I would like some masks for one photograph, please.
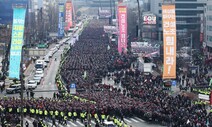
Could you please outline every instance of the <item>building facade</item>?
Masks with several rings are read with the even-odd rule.
[[[205,24],[206,22],[205,26],[206,30],[204,31],[206,31],[205,35],[205,39],[204,39],[206,43],[206,47],[208,52],[212,53],[212,1],[210,1],[208,0],[207,3],[205,11]]]
[[[192,33],[193,37],[193,41],[194,47],[199,47],[200,43],[200,28],[201,20],[200,15],[204,13],[204,7],[206,4],[207,0],[172,0],[172,3],[174,3],[176,8],[176,19],[177,35],[179,39],[179,37],[181,38],[190,36]],[[152,12],[157,15],[158,23],[158,32],[161,33],[157,35],[159,35],[159,40],[162,40],[162,12],[161,7],[163,3],[163,0],[151,0],[150,7],[151,12]],[[180,45],[183,46],[185,45]]]

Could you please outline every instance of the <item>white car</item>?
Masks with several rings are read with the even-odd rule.
[[[34,80],[29,80],[26,86],[27,89],[35,89],[37,86],[37,82]]]
[[[35,73],[35,75],[40,76],[42,79],[44,75],[44,73],[42,69],[41,69],[37,69]]]
[[[37,85],[39,85],[41,81],[42,77],[41,76],[36,74],[35,76],[34,74],[33,80],[36,81]]]

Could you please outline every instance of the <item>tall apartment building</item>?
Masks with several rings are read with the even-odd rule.
[[[206,31],[205,35],[205,39],[206,45],[208,52],[212,53],[212,1],[208,0],[207,3],[205,11],[205,18],[206,16],[205,22],[205,26],[206,28],[205,33]]]
[[[176,9],[176,20],[177,34],[178,38],[181,37],[186,37],[190,36],[191,32],[193,35],[193,41],[194,47],[198,47],[200,43],[200,23],[201,25],[200,19],[201,21],[200,14],[204,14],[204,7],[206,4],[207,0],[172,0],[172,3],[175,3]],[[151,0],[150,7],[150,11],[157,15],[158,29],[159,27],[158,32],[161,33],[162,33],[162,12],[161,7],[163,3],[163,0]],[[159,39],[162,40],[162,34],[157,34],[159,35]]]

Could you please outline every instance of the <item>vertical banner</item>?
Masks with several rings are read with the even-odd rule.
[[[66,30],[67,30],[71,29],[69,28],[72,27],[72,5],[71,1],[67,1],[66,4],[66,11],[65,22],[67,23]]]
[[[118,52],[121,53],[122,53],[122,50],[125,54],[127,50],[127,36],[128,38],[127,31],[127,10],[126,6],[118,6],[118,15],[119,31],[118,46]]]
[[[176,24],[175,9],[175,5],[162,5],[162,10],[163,28],[163,33],[164,51],[164,64],[163,79],[175,79],[176,77]]]
[[[13,8],[13,19],[12,32],[11,45],[10,52],[9,75],[10,78],[15,78],[19,79],[20,73],[20,66],[22,50],[23,41],[24,29],[25,19],[26,9],[24,8]]]
[[[64,3],[59,3],[59,15],[58,28],[58,37],[63,37],[64,35],[64,28],[63,24],[64,20]]]

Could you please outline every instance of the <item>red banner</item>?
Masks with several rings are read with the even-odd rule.
[[[127,50],[127,36],[128,38],[127,31],[127,10],[126,6],[119,6],[118,9],[118,15],[119,31],[118,46],[118,52],[121,53],[123,51],[125,54]]]
[[[70,29],[71,26],[72,28],[72,3],[69,1],[67,1],[66,4],[66,17],[65,21],[67,24],[66,28],[64,29],[68,30]]]

